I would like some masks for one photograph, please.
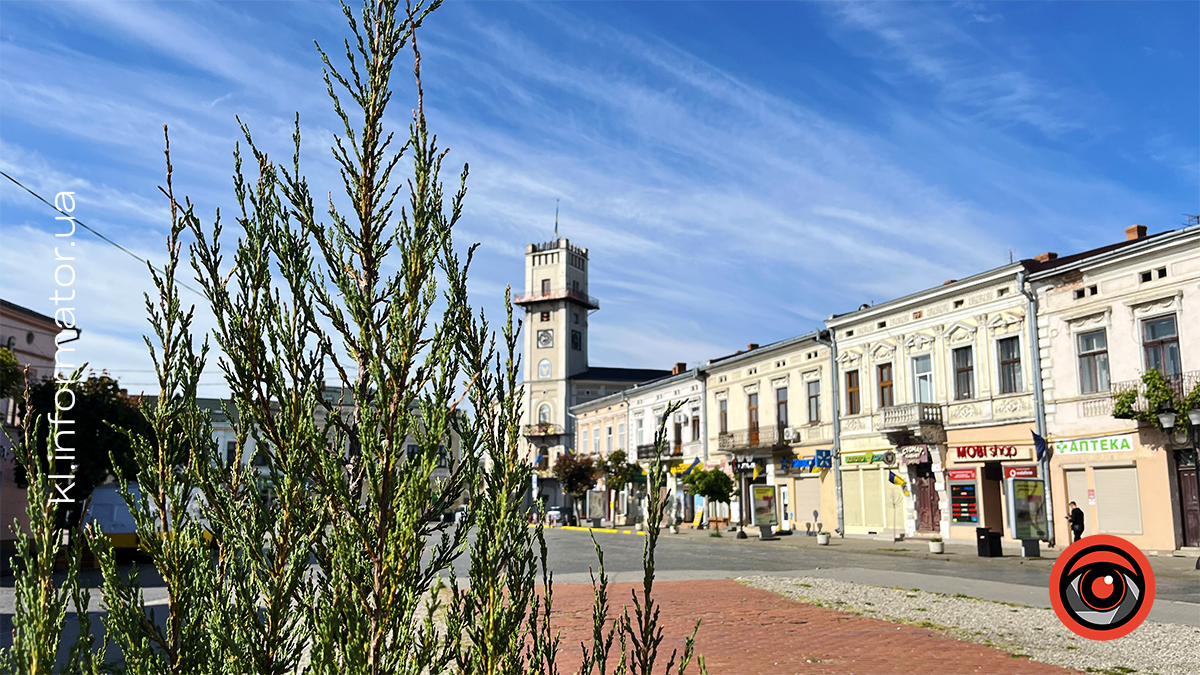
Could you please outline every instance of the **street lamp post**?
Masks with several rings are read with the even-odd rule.
[[[1196,457],[1196,474],[1198,495],[1200,495],[1200,407],[1188,411],[1187,415],[1190,423],[1188,431],[1193,453]],[[1162,427],[1168,434],[1175,425],[1177,415],[1173,410],[1164,409],[1156,414]],[[1197,558],[1196,569],[1200,570],[1200,558]]]

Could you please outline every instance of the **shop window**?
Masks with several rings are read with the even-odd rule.
[[[912,358],[912,366],[914,377],[914,388],[913,395],[917,402],[932,403],[934,396],[932,365],[931,355],[922,355]]]
[[[860,413],[860,401],[858,371],[856,370],[845,373],[846,387],[846,403],[848,415],[856,415]]]
[[[972,348],[968,346],[952,350],[955,372],[955,400],[973,399],[973,355]]]
[[[879,392],[878,407],[889,407],[895,405],[893,391],[893,376],[891,363],[877,365],[877,376]]]
[[[1022,390],[1021,361],[1019,347],[1019,338],[1015,337],[1001,339],[998,343],[1000,374],[1000,393],[1005,394],[1015,393]]]
[[[809,423],[818,423],[820,420],[820,381],[811,381],[807,383],[807,405],[808,419]]]
[[[1105,330],[1100,330],[1081,334],[1077,337],[1080,390],[1082,394],[1096,393],[1109,391],[1110,386],[1106,334]]]
[[[1178,378],[1182,372],[1175,316],[1171,315],[1164,317],[1143,321],[1143,344],[1146,358],[1145,363],[1147,370],[1158,370],[1168,378]]]

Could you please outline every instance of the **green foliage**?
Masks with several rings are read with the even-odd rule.
[[[70,495],[81,504],[92,492],[95,486],[104,483],[114,472],[114,466],[129,476],[136,470],[129,435],[122,430],[130,431],[139,436],[150,434],[150,429],[135,400],[122,393],[118,381],[105,373],[91,375],[73,384],[74,406],[60,414],[62,418],[71,420],[71,425],[60,428],[74,433],[60,437],[60,446],[78,448],[74,461],[75,486]],[[22,417],[28,411],[40,419],[56,415],[55,396],[59,386],[53,379],[29,384],[27,397],[20,407]],[[41,425],[36,440],[39,455],[48,454],[47,446],[54,430],[51,425]],[[22,466],[15,471],[14,479],[22,488],[27,484],[26,472]],[[64,406],[68,398],[62,396]]]
[[[29,529],[19,527],[14,519],[12,526],[17,535],[14,585],[14,614],[11,646],[0,651],[0,673],[40,675],[54,673],[59,657],[69,602],[78,613],[81,630],[66,656],[66,665],[71,672],[94,673],[104,658],[105,647],[94,653],[87,612],[90,594],[78,584],[83,545],[78,532],[72,532],[67,543],[58,525],[62,495],[50,477],[53,458],[38,450],[37,438],[45,433],[43,419],[26,413],[22,418],[22,436],[17,439],[10,438],[18,465],[26,469]],[[55,578],[56,561],[61,555],[67,562],[66,577],[59,583]],[[30,391],[25,389],[24,410],[30,409]],[[70,379],[77,379],[81,373],[77,370]]]
[[[606,478],[606,486],[615,491],[620,491],[643,472],[637,463],[631,463],[627,461],[627,456],[625,450],[615,450],[602,461],[600,468]]]
[[[1117,392],[1114,397],[1112,416],[1119,419],[1132,419],[1162,429],[1161,423],[1158,417],[1158,412],[1168,410],[1176,412],[1175,429],[1185,430],[1191,427],[1187,412],[1200,406],[1200,385],[1194,386],[1192,390],[1181,396],[1177,395],[1178,381],[1171,381],[1158,369],[1150,369],[1142,375],[1140,389],[1127,389]],[[1139,407],[1139,399],[1144,399],[1145,405]]]
[[[450,196],[438,177],[446,154],[426,125],[416,29],[440,3],[401,7],[393,0],[367,0],[360,15],[343,8],[352,33],[340,68],[322,51],[326,87],[343,128],[333,141],[349,209],[315,203],[333,191],[310,185],[301,170],[298,118],[290,165],[273,164],[243,125],[249,169],[243,170],[242,146],[234,150],[235,238],[224,235],[220,214],[206,228],[187,199],[175,200],[168,145],[166,195],[171,218],[166,267],[150,270],[158,295],[145,301],[155,339],[147,338],[159,386],[158,397],[125,427],[133,462],[111,458],[122,495],[134,518],[141,546],[167,587],[165,606],[147,607],[138,573],[120,569],[105,533],[92,526],[85,533],[102,566],[106,637],[120,648],[122,663],[108,665],[127,674],[371,674],[455,672],[490,675],[556,674],[561,641],[554,625],[553,586],[541,524],[529,527],[522,503],[532,475],[520,433],[519,336],[509,297],[499,338],[467,300],[467,278],[474,247],[461,260],[451,235],[462,214],[467,170]],[[53,585],[53,508],[33,510],[33,535],[22,545],[14,648],[0,652],[0,664],[13,673],[50,672],[68,598],[86,615],[87,595],[80,591],[75,571],[59,589]],[[649,675],[664,635],[653,593],[654,553],[667,500],[664,466],[656,459],[649,481],[652,494],[642,590],[633,595],[634,611],[611,621],[602,553],[593,611],[597,621],[581,672]],[[240,446],[253,442],[262,468],[226,461],[213,439],[211,416],[197,405],[196,385],[207,362],[208,338],[194,345],[191,308],[183,308],[176,281],[184,245],[216,324],[211,336],[223,355],[217,363],[232,394],[224,411]],[[406,141],[396,146],[384,127],[394,65],[406,47],[412,50],[417,97]],[[104,665],[105,652],[84,639],[71,652],[73,671],[92,673]],[[667,670],[682,675],[692,657],[695,629],[680,656],[673,652]],[[469,501],[464,523],[443,525],[438,517],[464,497]],[[46,470],[31,470],[31,503],[45,503]],[[448,476],[433,474],[447,446],[458,450]],[[469,584],[459,584],[453,564],[463,554],[469,559]],[[216,536],[215,553],[205,544],[206,531]],[[660,456],[665,446],[665,427],[656,438]]]
[[[14,354],[9,348],[0,346],[0,398],[8,398],[21,391],[24,385],[24,377],[23,372]]]
[[[694,470],[689,474],[683,477],[683,482],[690,487],[691,494],[702,496],[707,503],[720,503],[729,504],[735,492],[735,486],[732,478],[722,470],[714,468],[709,470]]]

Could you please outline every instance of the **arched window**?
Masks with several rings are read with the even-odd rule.
[[[538,422],[541,424],[549,424],[551,420],[550,419],[551,414],[549,405],[544,404],[539,407],[538,416]]]

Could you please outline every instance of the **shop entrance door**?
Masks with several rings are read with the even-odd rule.
[[[1181,516],[1184,533],[1184,545],[1190,547],[1200,547],[1200,488],[1197,484],[1197,468],[1195,451],[1182,451],[1177,454],[1177,476],[1180,499]]]
[[[936,531],[940,529],[941,516],[940,512],[939,501],[934,478],[930,476],[920,476],[915,479],[916,486],[917,530],[924,532]]]

